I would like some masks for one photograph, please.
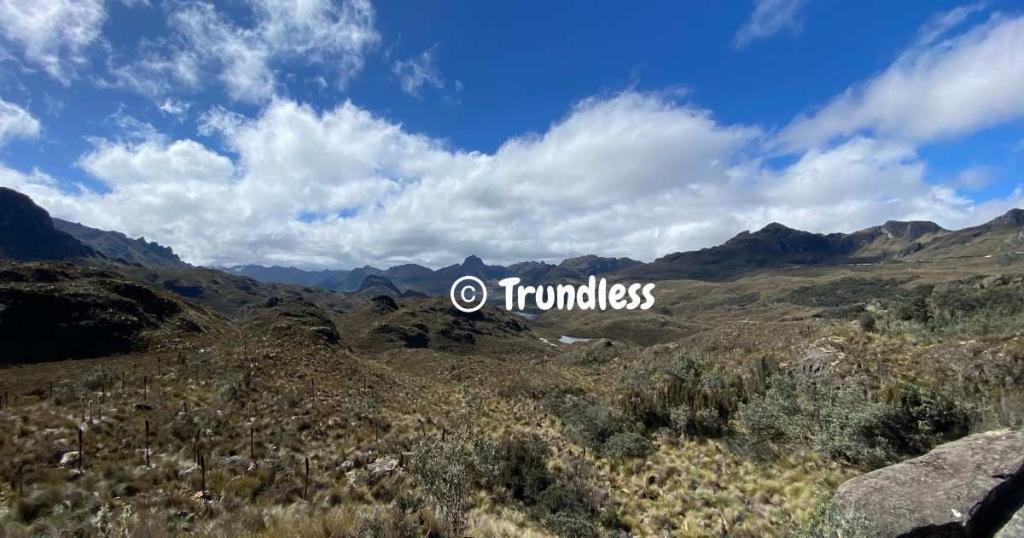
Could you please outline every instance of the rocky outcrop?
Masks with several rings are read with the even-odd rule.
[[[380,295],[372,298],[370,301],[371,308],[380,313],[386,313],[393,312],[399,309],[399,306],[393,298],[387,295]]]
[[[307,349],[316,348],[331,349],[346,346],[330,314],[318,305],[308,301],[296,300],[282,301],[270,301],[271,306],[252,310],[250,317],[253,334],[272,347],[283,349]]]
[[[5,258],[24,261],[41,260],[60,260],[95,255],[94,251],[66,233],[56,230],[49,214],[25,195],[5,187],[0,187],[0,258]]]
[[[382,323],[373,327],[369,332],[370,335],[378,336],[388,340],[399,342],[405,347],[410,348],[427,348],[430,342],[429,329],[425,324],[419,323],[409,326],[405,326],[388,323]]]
[[[1005,528],[1024,502],[1024,432],[1003,430],[976,434],[940,446],[923,456],[880,469],[850,480],[840,486],[832,501],[833,506],[845,519],[867,519],[879,537],[988,537]]]
[[[76,223],[53,218],[53,225],[55,229],[68,234],[87,246],[109,258],[146,267],[160,267],[176,269],[189,267],[171,249],[155,242],[151,242],[142,237],[132,239],[119,232],[100,230]]]
[[[35,262],[33,263],[0,263],[0,343],[0,362],[19,362],[100,356],[150,348],[150,336],[162,333],[161,341],[171,342],[180,337],[204,332],[209,320],[206,314],[164,293],[131,281],[112,271],[78,267],[67,264]]]

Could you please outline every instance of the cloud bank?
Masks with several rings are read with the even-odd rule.
[[[199,84],[198,70],[213,69],[234,98],[262,102],[257,112],[245,116],[220,107],[203,112],[197,137],[171,137],[146,129],[127,127],[130,136],[96,141],[77,165],[105,187],[99,190],[60,184],[41,170],[19,171],[0,166],[0,184],[24,191],[57,216],[166,243],[193,264],[258,263],[331,268],[416,262],[440,267],[473,253],[498,263],[596,253],[649,260],[671,252],[708,246],[774,221],[815,232],[852,231],[894,218],[934,220],[950,228],[978,223],[1024,202],[1021,191],[979,205],[962,193],[984,186],[986,171],[971,168],[952,178],[933,178],[919,152],[921,144],[1007,122],[1024,116],[1024,17],[995,16],[953,35],[977,9],[944,14],[922,28],[917,38],[885,71],[855,85],[782,129],[720,121],[714,113],[675,94],[628,90],[576,102],[544,131],[510,138],[492,152],[469,151],[420,133],[347,101],[322,110],[276,94],[272,59],[280,55],[340,53],[342,71],[359,68],[359,52],[375,41],[370,5],[354,1],[342,4],[267,2],[257,3],[252,27],[229,24],[207,4],[186,3],[176,12],[180,43],[133,63],[133,73],[164,72],[177,85]],[[0,139],[36,136],[40,124],[19,105],[1,102]],[[293,38],[300,32],[328,32],[315,49]],[[180,103],[162,99],[167,114],[182,114]],[[414,93],[430,84],[422,75],[409,89]],[[198,50],[217,49],[215,61]]]

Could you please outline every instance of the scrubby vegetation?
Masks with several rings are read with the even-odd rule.
[[[841,536],[871,535],[865,521],[838,521],[825,502],[840,483],[856,474],[913,456],[972,431],[1024,424],[1024,345],[1020,334],[1024,281],[1014,276],[939,280],[896,275],[844,277],[807,277],[717,284],[667,283],[656,312],[641,320],[645,331],[662,323],[680,335],[668,344],[646,345],[604,340],[556,347],[560,319],[513,331],[480,327],[466,348],[434,347],[437,326],[429,326],[432,344],[421,348],[375,334],[374,327],[397,322],[410,327],[437,306],[428,300],[410,309],[402,302],[341,315],[288,299],[253,307],[208,340],[181,340],[162,351],[4,369],[0,398],[0,524],[1,535],[166,536],[189,533],[201,536],[761,536],[772,535],[833,536],[837,524],[849,525]]]
[[[855,385],[838,386],[809,381],[800,381],[791,377],[775,377],[764,394],[756,396],[741,406],[737,419],[737,438],[743,448],[763,457],[777,454],[779,450],[810,445],[819,452],[836,460],[870,469],[924,453],[937,444],[964,436],[968,431],[970,422],[967,413],[943,396],[910,384],[887,387],[877,400],[867,397],[863,387]]]

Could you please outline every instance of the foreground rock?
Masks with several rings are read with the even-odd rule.
[[[845,519],[870,521],[877,536],[906,537],[930,536],[969,537],[991,536],[1005,527],[1024,502],[1024,431],[994,431],[969,436],[940,446],[923,456],[880,469],[848,481],[839,487],[832,504]]]

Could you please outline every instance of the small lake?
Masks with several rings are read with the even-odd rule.
[[[592,338],[585,338],[575,337],[563,335],[559,339],[558,341],[563,344],[571,344],[581,342],[587,342],[592,340]]]

